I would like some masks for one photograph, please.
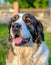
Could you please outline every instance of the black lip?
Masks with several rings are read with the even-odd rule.
[[[19,34],[15,34],[15,38],[20,37],[20,35]]]

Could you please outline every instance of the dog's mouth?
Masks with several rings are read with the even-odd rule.
[[[30,40],[30,38],[24,38],[18,35],[17,34],[15,38],[13,38],[13,41],[17,47],[19,44],[19,46],[24,45],[24,44],[29,42]]]

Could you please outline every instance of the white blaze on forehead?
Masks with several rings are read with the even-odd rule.
[[[19,13],[17,14],[21,19],[25,13],[23,14],[24,13]]]
[[[21,34],[21,35],[25,37],[26,38],[27,37],[31,37],[31,35],[28,29],[27,28],[26,24],[25,23],[22,18],[24,14],[17,14],[19,15],[19,19],[14,23],[17,23],[21,24],[21,29],[22,27]]]

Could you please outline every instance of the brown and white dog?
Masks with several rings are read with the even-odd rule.
[[[44,43],[44,37],[43,30],[43,26],[41,22],[37,20],[34,16],[28,13],[21,13],[17,14],[13,17],[11,19],[9,23],[9,27],[8,25],[9,31],[9,39],[11,42],[10,47],[7,54],[6,61],[6,65],[48,65],[48,58],[49,52],[47,47]]]

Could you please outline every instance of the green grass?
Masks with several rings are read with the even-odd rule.
[[[0,44],[0,65],[5,65],[5,62],[7,50],[8,49],[7,44],[5,45],[1,43]],[[0,39],[4,39],[8,38],[8,30],[7,25],[1,24],[0,25]],[[45,38],[45,42],[49,49],[51,55],[51,33],[47,33],[44,28]],[[49,61],[49,65],[51,65],[51,56],[50,54]]]
[[[45,33],[45,42],[48,46],[48,47],[51,52],[51,33]]]
[[[0,43],[0,65],[5,65],[5,62],[7,50],[7,48],[8,50],[7,45],[2,45],[4,44]],[[8,30],[7,25],[1,24],[0,25],[0,39],[6,39],[8,36]],[[1,42],[1,41],[0,40],[0,42]]]
[[[7,25],[1,24],[0,25],[0,38],[4,38],[8,37],[8,30]]]
[[[51,33],[49,33],[45,31],[44,30],[45,38],[45,42],[49,49],[50,54],[49,61],[49,65],[51,65]]]
[[[5,65],[5,62],[7,50],[8,49],[6,44],[5,46],[1,44],[0,45],[0,65]]]

